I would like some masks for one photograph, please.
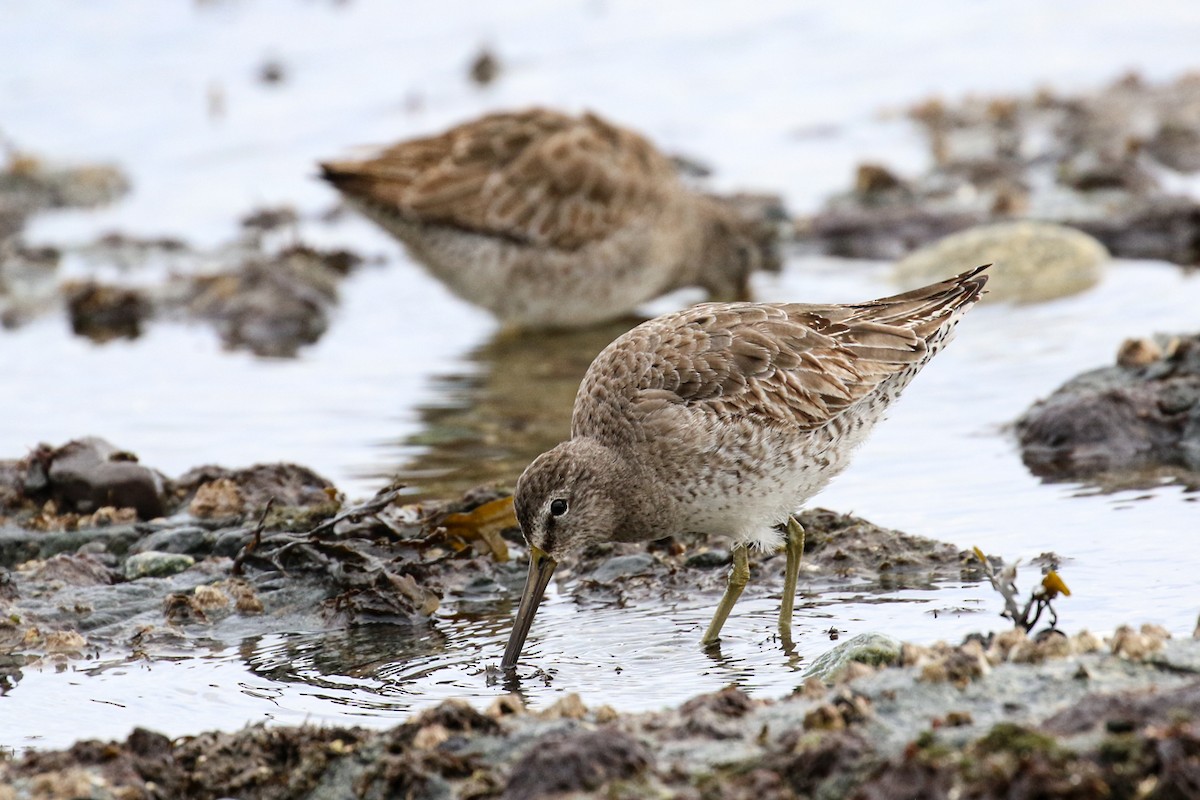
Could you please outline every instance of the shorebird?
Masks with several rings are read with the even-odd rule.
[[[981,266],[945,281],[884,299],[849,305],[710,303],[651,319],[613,341],[591,364],[575,397],[570,438],[532,461],[516,483],[513,505],[530,553],[528,575],[501,667],[510,670],[516,665],[544,591],[557,564],[567,554],[593,543],[647,541],[692,531],[722,535],[732,540],[733,564],[726,589],[702,641],[713,644],[749,578],[747,547],[786,548],[785,582],[779,620],[780,634],[788,641],[804,531],[791,514],[846,467],[853,452],[908,383],[947,342],[960,319],[980,297],[987,278]]]
[[[588,112],[577,117],[539,108],[521,112],[490,114],[437,135],[394,144],[370,159],[322,162],[322,175],[354,206],[408,246],[410,253],[461,298],[487,309],[510,327],[545,328],[584,326],[621,316],[645,301],[678,288],[697,284],[719,300],[748,300],[748,277],[757,269],[779,270],[775,229],[766,222],[745,218],[727,201],[692,190],[681,181],[674,163],[643,137]]]

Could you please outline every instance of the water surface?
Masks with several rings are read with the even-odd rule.
[[[459,303],[367,222],[318,220],[336,197],[313,177],[315,161],[358,145],[429,132],[487,110],[535,103],[598,110],[714,167],[716,187],[773,189],[801,212],[848,184],[856,161],[881,160],[915,172],[925,164],[920,142],[903,121],[878,115],[930,94],[1086,88],[1133,68],[1161,79],[1193,66],[1200,6],[1184,2],[1144,2],[1132,16],[1123,2],[924,4],[920,15],[890,3],[635,4],[533,0],[482,10],[468,3],[294,2],[162,3],[122,0],[99,7],[58,1],[8,6],[0,29],[0,104],[4,137],[47,158],[115,161],[131,174],[135,190],[109,209],[42,215],[26,234],[31,244],[82,244],[112,229],[139,236],[179,236],[202,248],[230,239],[240,216],[264,204],[289,203],[302,212],[297,239],[386,257],[348,279],[330,332],[295,360],[268,360],[224,351],[209,329],[159,321],[139,340],[98,345],[72,337],[63,317],[51,316],[0,336],[0,455],[17,456],[34,444],[100,434],[172,475],[204,462],[236,466],[279,459],[307,464],[359,498],[400,474],[416,494],[443,495],[489,480],[511,481],[530,458],[565,433],[574,387],[590,359],[622,326],[551,339],[503,335],[486,315]],[[1172,486],[1105,496],[1041,482],[1024,469],[1005,427],[1030,403],[1082,369],[1109,364],[1124,336],[1195,329],[1200,282],[1165,264],[1122,263],[1090,293],[1042,305],[978,307],[819,503],[885,525],[1015,559],[1059,552],[1074,596],[1059,604],[1064,626],[1104,631],[1121,621],[1152,621],[1184,635],[1195,623],[1196,497]],[[428,627],[296,632],[214,644],[210,652],[132,665],[106,657],[74,662],[64,671],[30,669],[0,703],[0,747],[63,746],[82,736],[121,737],[138,724],[176,735],[264,720],[388,725],[448,696],[489,704],[506,687],[490,685],[484,667],[499,660],[512,611],[507,601],[486,606],[449,599]],[[797,653],[784,653],[773,635],[778,598],[749,592],[727,625],[719,658],[696,646],[716,598],[701,595],[682,605],[580,606],[554,586],[529,640],[523,690],[536,707],[569,692],[622,709],[656,708],[735,682],[759,697],[786,694],[835,627],[843,638],[870,629],[924,642],[1002,626],[999,598],[984,586],[955,584],[889,593],[851,589],[807,599],[797,610]],[[781,275],[755,284],[762,300],[858,301],[887,292],[887,265],[792,257]],[[495,48],[506,69],[495,86],[482,90],[465,80],[467,63],[483,42]],[[268,58],[285,66],[284,83],[265,86],[254,77]],[[84,275],[94,268],[68,253],[64,275]],[[652,304],[650,314],[696,298],[686,294]]]

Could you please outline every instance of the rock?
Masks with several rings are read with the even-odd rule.
[[[804,673],[805,677],[817,677],[828,683],[833,682],[854,663],[865,664],[871,666],[888,665],[898,663],[901,656],[902,645],[900,641],[880,633],[869,632],[861,634],[841,643],[817,658]]]
[[[212,554],[218,556],[235,557],[252,538],[252,528],[232,528],[218,532],[215,536],[215,540],[212,547]]]
[[[117,338],[134,339],[141,335],[143,322],[152,314],[149,301],[137,290],[105,285],[92,281],[68,284],[64,289],[73,331],[77,335],[86,337],[97,343],[103,343]]]
[[[299,465],[284,463],[256,465],[241,469],[233,469],[212,465],[193,468],[173,482],[175,493],[181,500],[187,500],[190,512],[199,517],[224,517],[240,504],[241,512],[257,513],[274,497],[276,507],[311,507],[329,504],[336,489],[331,482],[308,468]]]
[[[226,346],[232,349],[247,349],[260,356],[293,357],[301,346],[317,341],[327,329],[329,311],[338,301],[337,283],[360,259],[345,251],[321,251],[296,245],[275,255],[254,255],[237,268],[221,273],[190,278],[185,289],[184,304],[188,312],[214,322]]]
[[[77,554],[59,553],[39,563],[30,572],[30,578],[37,581],[57,582],[74,587],[112,585],[120,580],[121,576],[107,565],[103,558],[94,554]]]
[[[71,167],[49,164],[35,156],[13,153],[5,168],[0,171],[0,204],[30,212],[44,208],[94,207],[110,203],[129,191],[130,185],[127,177],[115,166],[100,164]]]
[[[75,551],[85,545],[102,548],[106,552],[118,556],[126,553],[142,536],[134,525],[121,525],[94,529],[46,532],[13,528],[0,528],[0,566],[11,566],[34,558],[47,559],[59,553]]]
[[[203,528],[189,525],[179,525],[158,530],[137,542],[132,549],[134,553],[151,551],[180,554],[201,555],[209,553],[217,537],[214,533]]]
[[[195,559],[189,555],[156,551],[145,551],[129,556],[124,563],[124,575],[129,580],[135,580],[145,577],[167,577],[184,571],[195,565]]]
[[[633,779],[651,764],[651,756],[643,746],[625,734],[612,728],[565,735],[553,735],[534,744],[525,757],[515,764],[502,800],[534,800],[566,792],[594,791],[610,781]]]
[[[220,518],[240,516],[245,511],[245,501],[236,483],[227,476],[199,485],[188,507],[189,513],[198,518]]]
[[[46,632],[43,648],[47,653],[80,653],[87,645],[87,641],[79,632],[72,630]]]
[[[1024,463],[1037,476],[1060,480],[1092,477],[1112,472],[1129,472],[1157,467],[1181,469],[1189,473],[1200,472],[1200,334],[1177,337],[1156,337],[1155,347],[1140,347],[1135,354],[1124,344],[1119,358],[1127,364],[1090,371],[1073,378],[1045,399],[1037,402],[1015,422]]]
[[[689,568],[709,570],[729,565],[732,559],[730,551],[719,548],[713,548],[696,553],[688,557],[684,564]]]
[[[1076,229],[1049,223],[1020,221],[982,225],[950,235],[909,255],[896,265],[896,278],[905,289],[925,285],[950,271],[986,263],[993,263],[984,302],[1011,301],[1024,303],[1048,300],[1084,291],[1098,282],[1109,256],[1103,245],[1092,237]]]
[[[1151,339],[1141,338],[1131,338],[1124,341],[1120,347],[1117,356],[1117,365],[1126,368],[1134,368],[1147,366],[1163,357],[1163,351],[1160,345]]]
[[[469,73],[472,81],[480,86],[486,86],[490,84],[498,77],[502,70],[501,62],[495,54],[488,48],[484,46],[477,54],[470,67]]]
[[[653,556],[643,553],[612,557],[601,564],[586,578],[598,583],[607,584],[613,583],[626,578],[645,573],[653,569],[658,562]]]
[[[61,255],[57,249],[46,247],[34,248],[26,247],[14,238],[7,238],[3,229],[2,213],[0,216],[0,323],[6,328],[16,328],[56,302],[58,291],[57,271]]]
[[[91,513],[104,506],[136,509],[139,517],[145,519],[161,516],[165,511],[163,477],[155,471],[139,464],[136,456],[96,437],[85,437],[52,450],[44,446],[29,456],[29,475],[26,482],[27,495],[46,494],[67,508],[79,513]]]
[[[924,174],[900,180],[884,165],[861,166],[845,193],[830,199],[823,210],[797,225],[797,238],[831,255],[894,260],[944,235],[986,222],[1008,222],[1021,217],[1064,223],[1092,235],[1117,258],[1162,259],[1190,267],[1200,259],[1200,202],[1189,196],[1171,194],[1157,176],[1169,170],[1196,170],[1200,165],[1200,83],[1190,74],[1173,81],[1159,84],[1122,80],[1100,90],[1068,97],[1041,91],[1022,97],[969,97],[953,105],[934,98],[911,109],[909,115],[927,139],[933,167]],[[1026,301],[1077,290],[1075,280],[1065,284],[1035,285],[1037,295],[1015,297]],[[1000,272],[988,289],[1001,289]],[[982,263],[969,256],[968,264]]]

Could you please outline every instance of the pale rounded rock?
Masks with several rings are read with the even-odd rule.
[[[1006,301],[1020,303],[1040,302],[1079,293],[1097,284],[1110,257],[1104,245],[1087,233],[1062,225],[1024,220],[977,226],[945,237],[912,253],[897,263],[894,276],[902,288],[916,288],[947,272],[987,263],[993,264],[984,302]]]

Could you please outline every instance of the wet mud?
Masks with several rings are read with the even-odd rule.
[[[1051,480],[1081,480],[1113,488],[1160,483],[1172,479],[1193,487],[1200,487],[1200,334],[1132,339],[1121,345],[1115,365],[1088,371],[1068,381],[1048,397],[1037,402],[1016,421],[1015,428],[1024,463],[1036,475]]]
[[[1151,84],[1133,73],[1096,92],[1067,96],[1045,90],[1026,96],[968,98],[958,103],[933,98],[906,111],[925,138],[932,166],[924,174],[908,179],[882,164],[861,164],[851,189],[829,201],[821,212],[799,223],[798,240],[830,255],[890,260],[957,231],[985,223],[1027,218],[1062,223],[1094,236],[1116,258],[1159,259],[1186,266],[1200,263],[1200,207],[1194,199],[1173,193],[1161,175],[1194,175],[1200,168],[1200,78],[1190,73],[1170,82]]]

